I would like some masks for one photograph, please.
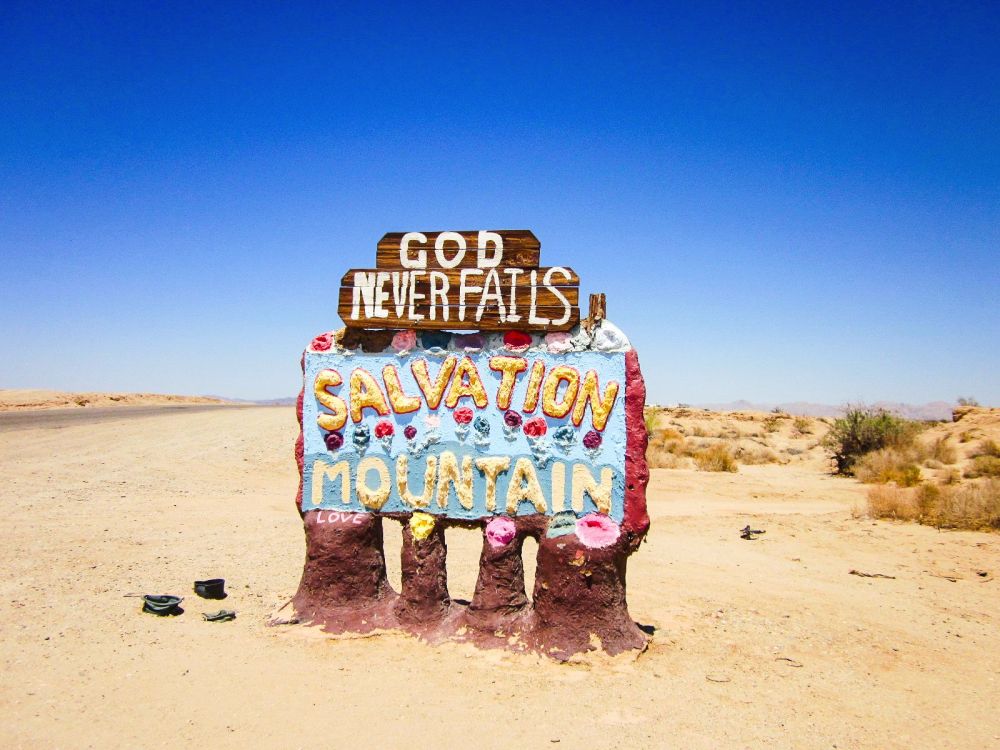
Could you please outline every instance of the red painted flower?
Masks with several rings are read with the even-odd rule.
[[[473,419],[474,414],[471,408],[467,407],[462,407],[454,410],[453,416],[456,423],[461,424],[469,424]]]
[[[375,437],[380,439],[394,435],[395,430],[393,424],[385,419],[376,424],[375,429]]]
[[[524,423],[523,428],[525,435],[532,437],[540,437],[546,434],[547,430],[547,425],[544,419],[540,417],[536,417]]]
[[[504,334],[503,340],[506,347],[513,350],[522,350],[528,348],[532,343],[532,337],[527,333],[519,331],[509,331]]]
[[[583,446],[589,449],[595,450],[602,445],[602,436],[595,430],[591,430],[583,437]]]
[[[310,344],[310,349],[314,351],[326,351],[330,349],[334,340],[332,332],[328,332],[315,337]]]
[[[507,410],[504,414],[503,420],[508,427],[515,428],[520,427],[522,423],[522,416],[518,412],[511,410]]]
[[[335,451],[342,447],[344,442],[343,436],[338,432],[331,432],[325,436],[324,442],[328,450]]]
[[[404,437],[409,440],[411,440],[416,437],[417,431],[416,427],[412,425],[407,425],[404,429]]]

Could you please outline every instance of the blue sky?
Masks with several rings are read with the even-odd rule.
[[[376,241],[386,231],[530,227],[541,240],[543,265],[570,264],[581,277],[582,293],[606,291],[610,316],[639,348],[652,402],[950,400],[965,394],[1000,406],[1000,252],[1000,6],[990,2],[869,5],[601,3],[559,5],[214,3],[44,4],[7,2],[0,18],[0,387],[212,393],[247,398],[289,396],[299,388],[298,353],[313,334],[339,326],[335,290],[346,268],[372,266]]]

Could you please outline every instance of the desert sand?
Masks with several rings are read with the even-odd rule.
[[[0,411],[7,411],[92,407],[111,407],[164,405],[221,404],[224,400],[213,397],[146,393],[118,392],[114,393],[92,392],[69,392],[39,389],[0,389]]]
[[[267,616],[296,590],[305,548],[294,500],[297,477],[291,449],[297,429],[292,408],[221,408],[127,414],[114,419],[0,425],[0,496],[4,507],[0,696],[0,747],[511,748],[983,748],[1000,746],[1000,671],[995,655],[1000,649],[1000,537],[980,532],[953,532],[863,518],[864,487],[853,480],[830,476],[813,443],[778,445],[781,462],[739,467],[738,473],[710,473],[691,468],[655,469],[649,490],[651,535],[629,564],[629,611],[653,633],[647,652],[610,659],[589,655],[568,664],[451,644],[429,645],[396,633],[338,640],[301,626],[266,627]],[[473,590],[481,538],[474,531],[454,530],[448,535],[451,595],[468,600]],[[140,613],[139,592],[184,594],[184,615],[166,619]],[[190,590],[194,579],[224,576],[230,595],[224,603],[200,600]],[[386,525],[390,578],[399,584],[399,532]],[[222,605],[239,613],[234,622],[210,624],[200,616]],[[767,532],[754,542],[740,539],[738,530],[747,524]],[[859,577],[851,570],[893,577]]]

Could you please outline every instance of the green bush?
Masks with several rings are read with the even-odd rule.
[[[848,407],[843,417],[835,420],[830,430],[821,443],[831,454],[836,463],[836,472],[843,474],[853,474],[855,463],[863,456],[874,451],[890,448],[903,448],[911,445],[921,426],[917,423],[903,418],[881,409],[859,406],[861,407]]]

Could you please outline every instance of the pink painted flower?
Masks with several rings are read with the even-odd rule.
[[[416,332],[412,330],[402,330],[394,334],[391,344],[392,349],[398,353],[410,351],[416,348]]]
[[[474,414],[470,407],[462,407],[455,410],[453,414],[453,417],[456,423],[461,424],[468,424],[472,422]]]
[[[513,410],[507,410],[504,414],[503,420],[507,426],[513,428],[520,427],[523,420],[521,414]]]
[[[603,440],[601,434],[595,430],[591,430],[587,432],[582,441],[585,448],[593,450],[599,448],[601,445]]]
[[[328,332],[317,336],[312,340],[308,348],[313,351],[326,351],[330,349],[334,340],[333,332]]]
[[[411,440],[416,437],[417,433],[417,429],[414,425],[410,424],[405,427],[403,432],[404,436],[407,440]]]
[[[380,439],[392,436],[395,432],[393,424],[385,419],[376,424],[374,433],[376,438]]]
[[[547,334],[544,339],[548,351],[554,353],[564,353],[571,350],[572,346],[570,334],[565,332],[553,332]]]
[[[576,521],[576,535],[584,546],[592,548],[600,548],[610,546],[618,540],[620,533],[620,529],[617,523],[607,516],[599,513],[589,513]]]
[[[523,428],[525,435],[537,438],[545,435],[547,431],[547,425],[544,419],[540,417],[536,417],[525,422]]]
[[[516,527],[514,522],[510,518],[502,516],[493,517],[487,524],[486,529],[486,537],[491,547],[498,548],[505,546],[511,542],[516,536]]]

